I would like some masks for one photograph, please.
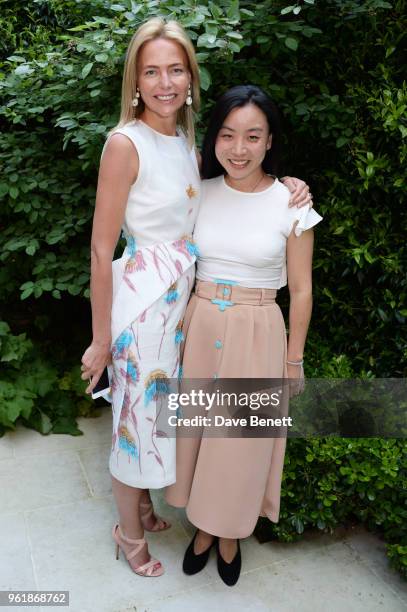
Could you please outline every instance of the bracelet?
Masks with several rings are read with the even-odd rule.
[[[290,365],[301,366],[303,366],[304,360],[296,361],[291,361],[287,360],[286,363]]]

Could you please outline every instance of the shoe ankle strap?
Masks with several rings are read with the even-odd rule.
[[[146,519],[146,518],[150,517],[153,513],[154,509],[152,504],[140,504],[140,507],[148,508],[146,511],[141,513],[142,518]]]
[[[140,545],[140,549],[146,542],[144,538],[136,539],[131,539],[124,535],[122,531],[119,523],[118,523],[114,526],[113,530],[113,534],[115,535],[117,531],[118,533],[120,538],[125,542],[129,544],[133,544]]]

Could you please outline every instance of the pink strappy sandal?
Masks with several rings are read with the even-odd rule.
[[[137,547],[128,553],[123,552],[133,572],[144,577],[158,577],[164,574],[164,569],[159,561],[150,556],[150,561],[144,564],[137,566],[133,566],[130,562],[140,551],[146,543],[145,539],[131,539],[124,536],[119,525],[120,524],[114,524],[112,535],[116,545],[116,559],[119,559],[119,554],[122,547],[122,543],[135,544]]]
[[[147,503],[140,503],[140,518],[142,522],[144,529],[151,532],[157,532],[166,530],[171,527],[171,523],[165,519],[155,514],[156,521],[154,524],[153,528],[149,529],[145,526],[145,522],[154,512],[153,504],[151,501]],[[160,521],[165,525],[160,528],[159,526]],[[142,508],[146,508],[146,511],[142,512]]]

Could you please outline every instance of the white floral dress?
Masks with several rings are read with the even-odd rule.
[[[200,178],[194,150],[190,149],[184,135],[166,136],[155,131],[140,120],[136,120],[115,131],[125,135],[135,144],[139,158],[139,174],[129,193],[123,229],[127,245],[121,258],[113,262],[112,349],[112,365],[109,369],[113,417],[112,447],[109,465],[111,473],[118,480],[130,486],[142,488],[160,488],[175,482],[175,441],[157,428],[160,406],[160,396],[168,390],[169,379],[180,377],[179,345],[182,339],[182,322],[194,278],[197,251],[191,237],[199,205]]]

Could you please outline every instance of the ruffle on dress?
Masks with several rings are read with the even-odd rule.
[[[153,303],[161,296],[195,263],[198,252],[197,248],[190,236],[185,236],[175,241],[143,247],[138,249],[133,236],[126,236],[127,246],[121,258],[112,262],[113,282],[113,297],[111,322],[112,340],[113,345],[122,332]]]

